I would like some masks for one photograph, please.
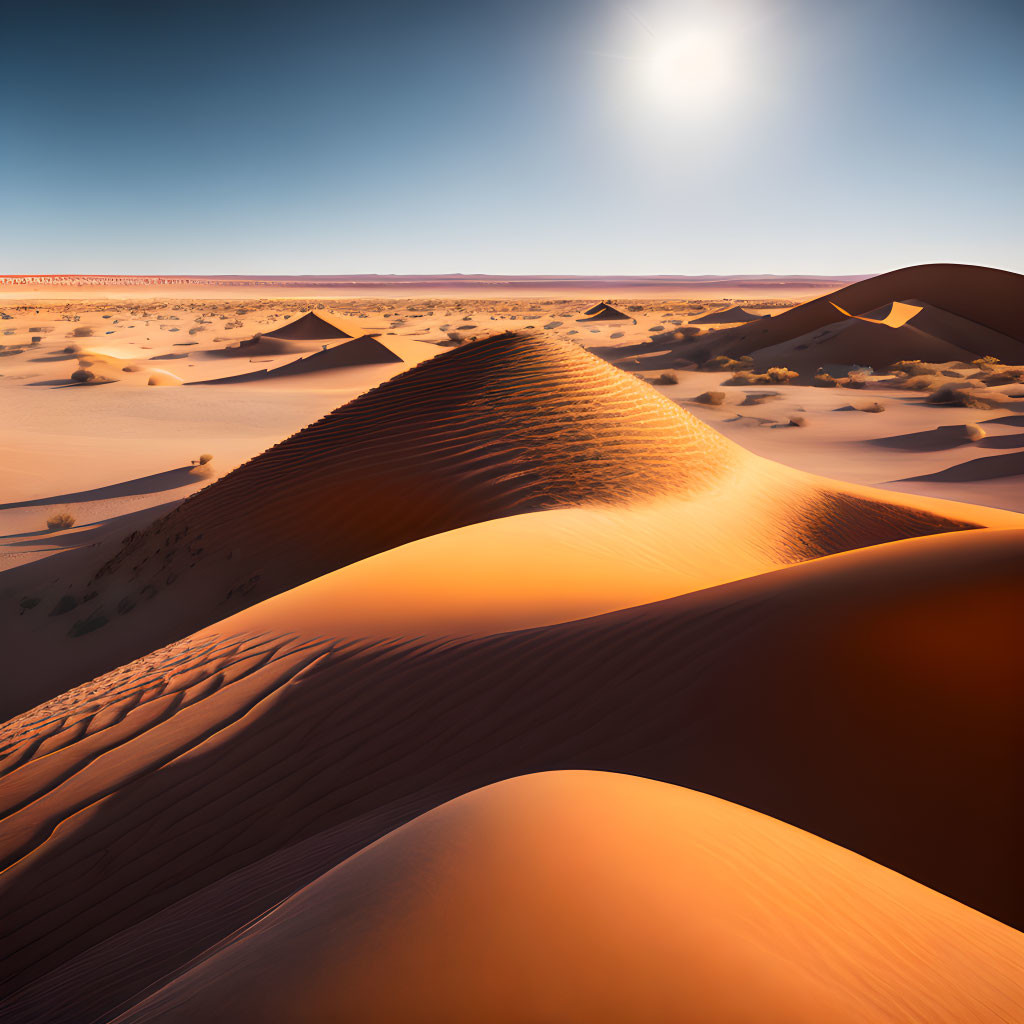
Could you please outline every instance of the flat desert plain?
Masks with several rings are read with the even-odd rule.
[[[0,280],[0,891],[0,1021],[60,1024],[157,1021],[830,1022],[1024,1021],[1024,835],[1018,823],[1024,754],[1024,277],[982,267],[934,263],[862,279],[677,283],[600,280],[349,282]]]

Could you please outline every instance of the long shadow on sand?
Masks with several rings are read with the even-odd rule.
[[[44,506],[62,503],[73,503],[104,500],[136,495],[161,492],[178,488],[197,481],[197,477],[192,473],[191,467],[180,467],[174,469],[136,479],[85,491],[75,492],[18,502],[0,504],[0,511],[20,508]]]

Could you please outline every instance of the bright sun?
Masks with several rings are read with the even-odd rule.
[[[719,96],[729,88],[733,78],[734,52],[725,36],[713,32],[693,30],[656,42],[647,61],[650,84],[655,93],[663,99],[672,103],[694,100],[708,101]]]

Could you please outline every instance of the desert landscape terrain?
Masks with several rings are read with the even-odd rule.
[[[1024,276],[975,265],[929,264],[853,278],[195,278],[9,277],[0,279],[0,634],[5,668],[0,699],[0,1021],[72,1024],[141,1021],[702,1021],[1024,1021],[1024,838],[1018,820],[1024,752],[1024,665],[1017,633],[1024,598]]]

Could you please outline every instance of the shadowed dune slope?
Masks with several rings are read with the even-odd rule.
[[[1017,627],[1024,590],[1024,530],[981,530],[916,539],[840,554],[655,604],[561,625],[462,640],[359,640],[304,633],[304,622],[281,619],[278,636],[229,636],[215,628],[154,653],[7,723],[3,737],[0,981],[5,996],[89,950],[237,872],[334,828],[335,862],[413,816],[470,790],[519,774],[565,768],[615,770],[690,786],[772,815],[856,851],[1009,924],[1024,924],[1019,872],[1024,843],[1013,809],[1019,804],[1024,712]],[[283,898],[271,874],[253,876],[231,899],[206,899],[202,928],[163,926],[147,938],[136,933],[106,968],[69,974],[49,989],[99,1007],[137,992]]]
[[[812,373],[820,367],[858,365],[882,369],[901,359],[938,363],[968,361],[976,358],[976,354],[917,328],[914,319],[904,326],[894,327],[855,317],[849,317],[809,333],[753,352],[754,367],[760,371],[772,366],[783,366],[805,374]]]
[[[214,385],[280,378],[323,371],[381,364],[403,362],[402,358],[373,337],[368,335],[344,342],[321,351],[300,357],[279,367],[228,377],[196,382],[196,384]]]
[[[964,331],[947,339],[953,344],[969,349],[977,355],[994,355],[1007,364],[1024,363],[1024,319],[1021,315],[1021,297],[1024,292],[1024,277],[1010,272],[977,266],[953,264],[929,264],[905,268],[855,283],[762,321],[717,332],[713,337],[691,342],[683,349],[710,348],[712,354],[745,355],[818,330],[837,321],[836,306],[852,314],[864,314],[893,302],[913,299],[989,329],[981,332],[979,345],[987,351],[975,351]],[[918,327],[930,333],[939,331],[938,317],[927,317]],[[998,342],[997,335],[1003,335],[1008,341]]]
[[[533,511],[584,506],[632,507],[662,499],[713,506],[702,535],[728,560],[751,547],[745,537],[751,528],[758,538],[757,564],[738,574],[883,541],[997,523],[1000,514],[833,483],[767,463],[727,440],[651,387],[567,341],[516,334],[487,339],[435,357],[370,391],[260,455],[184,502],[179,508],[98,561],[91,577],[52,581],[48,573],[7,585],[13,606],[28,592],[39,598],[39,613],[6,625],[0,639],[5,644],[13,681],[2,696],[8,715],[262,600],[338,568],[417,539],[476,523]],[[72,599],[74,612],[51,616],[61,599]],[[750,528],[727,509],[742,509],[757,526]],[[687,544],[686,522],[680,523],[678,543]]]
[[[859,856],[761,814],[690,790],[622,775],[582,772],[558,772],[521,777],[468,794],[420,817],[327,873],[122,1016],[118,1024],[183,1021],[324,1024],[334,1021],[446,1022],[664,1022],[906,1022],[1008,1021],[1024,1015],[1024,935]]]

